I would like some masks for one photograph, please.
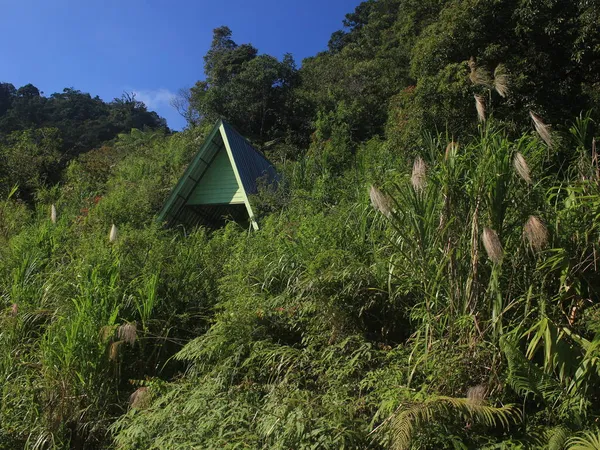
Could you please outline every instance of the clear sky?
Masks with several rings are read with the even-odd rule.
[[[222,25],[230,26],[236,43],[251,43],[261,52],[281,58],[285,52],[292,52],[299,66],[302,59],[325,49],[331,33],[341,28],[344,15],[354,10],[361,0],[170,0],[0,0],[0,81],[11,83],[18,87],[31,82],[47,95],[72,87],[107,100],[120,96],[124,91],[136,93],[138,99],[167,119],[170,126],[177,129],[183,127],[183,121],[169,104],[170,97],[181,88],[189,87],[203,77],[203,57],[211,43],[213,29]]]

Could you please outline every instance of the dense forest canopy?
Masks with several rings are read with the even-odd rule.
[[[153,112],[148,111],[144,104],[136,100],[134,95],[127,94],[108,103],[101,99],[71,88],[65,88],[62,93],[55,93],[46,97],[32,83],[18,88],[9,83],[0,83],[0,157],[2,161],[0,176],[5,196],[14,185],[20,185],[20,195],[28,199],[35,189],[39,187],[46,181],[56,184],[60,179],[60,170],[65,167],[70,160],[115,138],[119,133],[128,132],[133,128],[168,131],[166,121]]]
[[[282,449],[600,449],[600,387],[600,167],[597,148],[600,90],[600,0],[366,0],[348,15],[321,52],[297,64],[291,54],[278,59],[247,43],[237,43],[227,25],[215,29],[200,80],[174,102],[189,124],[181,133],[171,133],[163,120],[130,95],[108,103],[72,88],[46,97],[33,86],[0,86],[0,449],[90,448],[153,449],[223,448]],[[274,162],[282,176],[278,187],[265,187],[251,199],[261,229],[253,233],[231,220],[223,229],[165,229],[155,215],[218,118],[226,119]]]

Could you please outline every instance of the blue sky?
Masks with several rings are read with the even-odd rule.
[[[361,0],[230,0],[226,2],[201,0],[9,0],[2,0],[0,7],[0,42],[5,43],[0,51],[0,81],[11,83],[18,87],[31,82],[47,95],[72,87],[110,101],[124,92],[136,92],[137,97],[168,120],[170,126],[181,129],[183,121],[169,104],[170,98],[181,88],[189,87],[203,77],[203,57],[210,45],[213,29],[222,25],[230,26],[236,43],[252,43],[259,51],[281,58],[284,53],[291,52],[299,66],[302,59],[325,49],[331,33],[341,28],[344,15],[354,10]]]

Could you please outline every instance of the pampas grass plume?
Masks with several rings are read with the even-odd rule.
[[[384,194],[376,187],[372,185],[369,192],[371,204],[375,210],[381,213],[387,217],[390,217],[391,213],[391,202],[389,198]]]
[[[100,337],[103,342],[105,342],[112,338],[114,334],[115,330],[115,326],[112,326],[109,325],[101,327],[100,332]]]
[[[57,220],[57,212],[56,208],[54,204],[52,204],[51,207],[50,215],[50,219],[53,224],[55,224]]]
[[[129,399],[129,401],[131,408],[135,408],[140,409],[145,407],[149,405],[151,398],[150,392],[149,392],[147,387],[141,387],[132,393]]]
[[[491,82],[490,75],[488,71],[484,68],[478,67],[473,57],[471,57],[468,63],[470,68],[470,73],[469,77],[472,83],[476,85],[490,86]]]
[[[541,118],[534,113],[535,112],[530,111],[530,116],[533,120],[535,129],[538,134],[543,141],[550,147],[552,146],[552,140],[550,127],[543,122]]]
[[[493,84],[494,88],[500,96],[505,97],[509,94],[509,77],[506,70],[505,66],[503,64],[499,64],[496,68],[494,72],[494,79]]]
[[[133,345],[137,338],[137,327],[135,323],[124,323],[117,328],[117,334],[118,338],[131,345]]]
[[[530,174],[530,170],[528,165],[523,155],[519,152],[517,152],[513,160],[513,163],[515,170],[520,177],[530,185],[532,181]]]
[[[413,187],[417,192],[421,191],[425,188],[426,184],[426,172],[427,168],[425,163],[419,155],[414,161],[412,173],[411,178],[411,182]]]
[[[497,264],[501,262],[503,258],[504,254],[503,248],[501,243],[496,232],[489,227],[485,227],[482,235],[482,239],[484,247],[487,253],[489,258],[493,263]]]
[[[455,156],[458,150],[458,143],[452,141],[447,144],[447,146],[445,152],[445,160],[447,160]]]
[[[484,401],[486,397],[487,393],[486,387],[482,385],[478,385],[469,388],[467,392],[467,399],[472,403],[477,405],[481,405]]]
[[[546,227],[542,221],[538,217],[531,215],[525,225],[523,230],[524,236],[535,251],[540,251],[544,248],[548,241],[548,232]]]
[[[485,101],[483,97],[483,96],[475,94],[474,96],[476,103],[476,111],[477,109],[478,120],[482,122],[485,121]]]
[[[123,344],[123,341],[114,341],[116,342],[112,342],[109,348],[109,360],[111,361],[115,361],[118,359],[119,351],[120,346]]]
[[[117,228],[115,224],[112,224],[112,225],[109,236],[109,242],[113,243],[114,242],[116,241],[118,233]]]

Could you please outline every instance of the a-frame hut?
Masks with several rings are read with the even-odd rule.
[[[211,227],[219,227],[229,218],[241,223],[251,224],[254,229],[258,229],[248,196],[257,193],[257,180],[265,177],[268,184],[277,180],[277,174],[272,164],[230,125],[219,119],[166,201],[158,217],[160,222],[165,222],[169,225],[183,224],[188,226],[203,225]]]

